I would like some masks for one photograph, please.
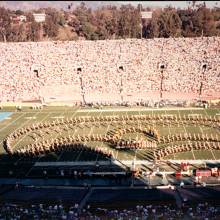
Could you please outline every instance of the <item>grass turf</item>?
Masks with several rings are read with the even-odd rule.
[[[127,107],[121,107],[116,109],[112,108],[94,109],[90,108],[62,107],[45,107],[40,110],[33,110],[27,107],[22,109],[22,111],[16,111],[14,107],[7,107],[0,111],[1,112],[14,112],[8,118],[0,122],[0,154],[4,154],[4,150],[2,144],[3,139],[9,134],[15,130],[39,122],[50,122],[62,117],[66,118],[82,116],[97,116],[118,115],[120,116],[145,114],[158,115],[193,115],[197,114],[220,117],[220,109],[177,109],[173,110],[169,109],[160,109],[155,110],[137,107],[132,109]],[[126,126],[137,126],[141,125],[142,127],[155,125],[156,129],[158,129],[161,136],[171,134],[188,132],[189,133],[206,133],[216,135],[220,135],[219,130],[202,126],[182,125],[178,126],[170,123],[168,126],[156,125],[154,121],[145,122],[135,121],[137,122],[124,125],[121,122],[117,124],[105,123],[90,123],[73,126],[67,130],[62,130],[61,135],[55,131],[48,131],[47,135],[44,131],[43,135],[45,139],[55,138],[61,136],[88,134],[104,134],[115,129]],[[117,150],[110,147],[107,143],[97,142],[89,142],[85,144],[93,147],[97,146],[111,150],[115,158],[119,160],[132,160],[135,158],[138,160],[150,159],[151,151],[147,150],[139,150],[135,151],[131,150]],[[98,160],[103,158],[93,156],[89,157],[81,151],[70,154],[62,152],[55,156],[49,155],[39,159],[45,161],[79,161]],[[179,153],[175,155],[169,155],[166,159],[220,159],[220,152],[207,150],[205,151],[198,151]],[[30,134],[20,137],[13,145],[17,148],[33,142],[34,141]],[[130,138],[134,139],[137,137],[147,139],[143,134],[137,133],[133,133],[129,134],[126,134],[122,137],[126,139]],[[40,135],[38,140],[41,140]]]

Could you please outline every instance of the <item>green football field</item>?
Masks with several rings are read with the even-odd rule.
[[[2,155],[6,154],[3,148],[3,141],[6,136],[19,129],[41,122],[52,122],[52,121],[84,116],[90,116],[99,117],[104,116],[117,115],[121,116],[132,115],[176,115],[185,116],[189,115],[193,116],[200,115],[219,118],[220,116],[220,109],[197,109],[193,108],[187,109],[179,108],[154,109],[149,109],[142,107],[128,108],[130,107],[119,107],[115,108],[105,107],[101,109],[91,108],[63,107],[44,107],[43,109],[35,110],[27,107],[18,112],[14,107],[5,107],[0,111],[0,115],[5,112],[11,112],[11,115],[0,121],[0,152]],[[52,130],[44,129],[38,131],[33,134],[30,132],[17,139],[13,144],[13,149],[18,149],[36,141],[47,140],[75,135],[110,134],[119,128],[130,127],[155,127],[159,132],[160,136],[165,136],[179,133],[204,134],[220,136],[220,132],[219,128],[208,127],[203,125],[183,124],[178,124],[178,125],[167,122],[159,123],[153,120],[145,121],[136,120],[131,122],[125,123],[120,122],[116,123],[106,122],[82,122],[78,124],[67,127],[63,126],[57,132],[56,128]],[[110,151],[117,160],[150,160],[152,157],[152,150],[143,149],[137,150],[118,150],[104,142],[91,141],[83,143],[88,146],[93,147],[100,147],[108,151]],[[51,152],[47,155],[43,155],[38,158],[38,161],[98,161],[102,159],[97,155],[87,156],[83,150],[78,150],[80,151],[68,152],[62,151],[58,153]],[[183,159],[190,160],[208,159],[213,160],[220,159],[220,151],[216,150],[192,150],[192,151],[168,155],[165,159],[173,159],[178,160]],[[148,137],[142,133],[137,133],[127,133],[123,135],[123,140],[148,140]],[[167,147],[163,144],[158,144],[158,148]],[[33,137],[37,135],[37,140]]]

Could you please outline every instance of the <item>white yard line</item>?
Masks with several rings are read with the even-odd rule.
[[[114,158],[117,160],[119,152],[118,148],[116,151],[116,154]],[[112,115],[115,116],[115,113],[114,110]],[[127,115],[127,111],[125,111],[126,117]],[[114,156],[114,155],[113,154],[113,156]]]
[[[220,109],[218,110],[219,113],[218,115],[220,115]],[[220,129],[218,129],[218,132],[220,133]],[[217,114],[216,115],[217,115]]]
[[[17,131],[19,128],[23,127],[29,120],[24,122],[24,123],[22,123],[21,125],[14,130],[13,130],[13,132]],[[0,142],[0,146],[3,143],[3,140]],[[23,116],[23,115],[22,115]],[[31,119],[30,120],[31,120]]]
[[[97,154],[96,159],[95,161],[97,162],[99,156],[99,154]],[[90,135],[93,129],[93,126],[91,127],[91,130],[90,130],[89,135]],[[103,147],[103,142],[102,142],[100,147]],[[102,112],[99,114],[99,118],[101,115]],[[100,124],[101,124],[101,123]],[[100,125],[101,126],[101,125]]]
[[[216,159],[216,158],[211,148],[210,149],[211,153],[214,159],[215,161]],[[202,134],[204,134],[204,132],[201,126],[199,124],[200,131],[201,129]]]
[[[215,161],[216,159],[216,158],[211,148],[210,149],[211,153],[214,159]],[[204,135],[204,132],[201,126],[199,124],[199,127],[203,135]]]
[[[166,110],[173,111],[180,110],[178,111],[185,110],[196,110],[194,109],[199,110],[204,108],[160,108],[162,109],[154,108],[130,108],[126,109],[120,108],[111,108],[109,109],[80,109],[79,112],[88,112],[86,111],[95,112],[113,112],[111,111],[118,112],[135,111],[164,111]]]
[[[28,172],[27,171],[26,176],[28,176],[30,172],[31,172],[34,167],[33,165]],[[39,156],[39,157],[35,163],[35,164],[38,163],[41,158],[41,156]],[[48,117],[49,117],[50,114],[52,114],[52,112],[49,112],[47,116],[45,116],[47,117],[43,119],[46,119]],[[64,112],[64,115],[67,110],[66,110],[60,114],[61,116]],[[51,138],[52,133],[50,136]],[[56,138],[58,135],[57,133]],[[77,110],[76,111],[77,113]]]
[[[168,127],[169,133],[171,136],[170,124],[168,121]],[[166,111],[165,110],[165,112],[166,112]]]
[[[26,119],[36,119],[35,115],[34,117],[23,117]]]
[[[50,114],[52,114],[52,112],[48,112],[50,113],[47,115],[45,119],[49,117]],[[41,157],[40,155],[38,159],[35,163],[39,161],[41,158]],[[64,113],[68,110],[66,110],[60,114],[60,116],[64,114],[62,113]],[[31,171],[33,167],[32,167],[27,174],[28,175]],[[50,135],[51,139],[52,137],[52,132]],[[58,135],[57,133],[56,138]]]
[[[79,161],[77,160],[81,157],[80,156],[82,153],[84,149],[82,149],[77,156],[75,160],[75,161]],[[78,129],[77,128],[74,132],[74,134],[75,134]],[[90,115],[89,114],[89,112],[87,112],[86,116]],[[82,122],[82,123],[79,124],[82,125],[86,122]],[[82,143],[87,143],[85,142],[84,142]]]
[[[185,131],[185,133],[187,133],[186,126],[185,128],[184,124],[182,120],[182,125]],[[191,151],[194,159],[195,161],[195,155],[192,147],[192,151]],[[178,109],[179,114],[180,116],[180,113]],[[189,140],[188,143],[191,143]]]
[[[31,132],[29,132],[21,138],[14,146],[14,147],[18,145],[18,142],[19,144],[21,140],[22,140],[27,136],[29,136],[27,135]],[[49,114],[45,116],[40,122],[41,122],[47,118],[49,117],[50,113],[47,113]],[[16,162],[16,163],[24,158],[24,156],[20,156],[20,157]],[[41,112],[37,112],[35,115],[39,114]],[[27,120],[29,121],[32,119]],[[37,162],[39,160],[38,158]]]
[[[59,161],[62,156],[64,152],[63,150],[57,159],[56,162]],[[76,108],[76,110],[72,116],[71,115],[72,118],[77,114],[78,110]],[[59,116],[57,117],[63,117],[64,118],[64,116],[62,116],[62,114]],[[56,137],[60,134],[57,134],[55,138],[58,138]],[[64,114],[65,114],[67,110],[65,110]],[[76,130],[75,128],[74,135],[76,131]],[[68,133],[69,133],[69,132],[68,131]]]
[[[135,166],[137,159],[137,154],[141,155],[142,154],[138,152],[144,151],[144,149],[135,149],[134,152],[135,150],[135,154],[133,159],[134,163],[134,167]],[[142,128],[142,124],[141,126],[142,122],[138,120],[138,127]],[[139,117],[141,115],[141,111],[138,111]],[[153,115],[153,109],[151,112],[151,115]],[[138,133],[136,137],[137,139],[138,137]],[[127,112],[126,113],[127,115]]]
[[[204,110],[204,108],[193,107],[187,108],[181,108],[177,107],[171,108],[137,108],[133,107],[134,108],[119,108],[101,109],[79,109],[78,112],[101,112],[116,112],[137,111],[164,111],[166,110],[173,111],[180,110],[178,111],[191,110]],[[40,113],[44,114],[53,113],[58,113],[63,110],[49,111],[43,111]],[[33,111],[24,111],[22,112],[15,112],[19,114],[24,113],[33,113]],[[74,112],[76,111],[74,110],[70,110]]]
[[[104,143],[103,140],[100,147],[102,148]],[[109,125],[107,126],[106,133],[108,132]],[[100,112],[99,117],[101,117],[102,114],[102,112]],[[97,159],[98,159],[99,155],[97,154],[96,161],[97,161]],[[91,132],[93,127],[92,127],[90,132]],[[90,133],[91,134],[91,133]]]
[[[135,168],[137,157],[137,155],[138,151],[137,153],[138,149],[135,149],[135,154],[133,159],[134,163],[134,168]],[[138,120],[137,119],[138,123],[138,127],[140,127],[140,121]],[[137,133],[136,140],[138,138],[138,134]],[[139,116],[140,115],[140,111],[138,111]]]
[[[91,135],[92,132],[93,131],[93,128],[94,126],[91,126],[91,128],[90,131],[88,135]],[[95,161],[97,161],[99,154],[97,154],[96,159]],[[100,117],[101,116],[101,112],[98,117]],[[103,146],[103,142],[102,142],[101,147]],[[88,142],[85,142],[85,144]],[[100,123],[101,124],[101,123]],[[101,125],[100,125],[101,126]]]
[[[218,112],[216,115],[219,116],[220,115],[220,109],[218,109],[219,114]],[[218,129],[219,134],[220,133],[220,129]],[[218,117],[217,116],[217,118],[218,118]]]
[[[216,159],[216,158],[214,154],[212,149],[210,149],[212,155],[214,159],[215,161]],[[199,125],[199,127],[202,133],[204,134],[203,128]],[[204,110],[206,114],[208,118],[209,116],[207,112],[205,108]]]
[[[119,152],[119,150],[116,150],[116,154],[114,158],[117,160]]]
[[[14,148],[19,144],[17,143],[21,143],[19,142],[24,139],[30,132],[29,132],[21,138],[13,147]],[[24,156],[20,156],[20,157],[16,162],[16,163],[21,160],[22,160]],[[33,119],[34,118],[31,118],[27,120],[23,125],[27,123]],[[35,116],[41,112],[43,110],[39,110],[41,111],[36,112]],[[44,116],[44,118],[45,118],[45,117]],[[42,120],[41,119],[41,121],[42,121]]]
[[[215,161],[216,159],[216,158],[214,154],[212,149],[210,149],[210,151],[214,159]],[[204,129],[199,125],[200,130],[204,136]],[[208,117],[209,117],[209,116],[206,110],[204,109],[205,112]],[[191,111],[192,113],[192,110]],[[201,115],[201,114],[200,113],[200,115]]]
[[[80,157],[80,156],[82,153],[84,149],[81,149],[75,160],[76,163]]]
[[[31,132],[27,132],[22,138],[20,138],[18,142],[14,145],[13,144],[14,149],[26,136]],[[33,118],[31,118],[27,120],[25,124],[31,121]],[[44,117],[40,122],[42,122],[46,117],[47,119],[48,115]],[[35,115],[35,116],[41,113],[39,112],[38,111]]]
[[[217,110],[219,113],[216,113],[216,116],[218,116],[220,115],[220,110],[218,108]],[[204,110],[207,116],[209,116],[205,108]],[[218,118],[219,117],[217,117],[217,118]]]
[[[206,114],[208,118],[209,116],[209,115],[206,110],[205,108],[204,110]]]
[[[128,114],[126,110],[125,114],[127,118],[128,116]],[[129,125],[128,122],[127,120],[127,125]],[[114,116],[114,113],[113,114]]]
[[[117,148],[115,157],[116,161],[118,158],[119,150]],[[128,111],[125,111],[126,117],[128,115],[127,112]],[[115,116],[115,112],[114,110],[112,115]]]
[[[170,136],[171,136],[170,124],[168,120],[168,128]],[[175,159],[175,152],[173,155],[174,161]],[[167,115],[168,115],[166,111],[165,109],[166,116]]]
[[[6,125],[8,126],[4,126],[4,127],[0,129],[0,132],[5,129],[12,124],[13,124],[19,119],[27,113],[22,113],[21,116],[18,117],[14,120],[8,124]]]
[[[65,117],[63,116],[55,116],[50,118],[57,119],[63,119]]]

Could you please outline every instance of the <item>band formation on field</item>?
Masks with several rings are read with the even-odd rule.
[[[121,155],[120,159],[126,157],[126,153],[137,151],[142,152],[137,154],[138,159],[153,161],[172,159],[178,158],[179,153],[183,154],[189,152],[194,156],[196,151],[202,151],[212,155],[216,160],[219,154],[215,152],[220,150],[220,138],[219,134],[220,118],[218,115],[188,114],[165,114],[165,110],[163,115],[156,112],[146,114],[140,113],[121,115],[116,113],[115,115],[85,116],[68,117],[53,119],[53,121],[49,121],[34,123],[15,130],[9,134],[3,141],[3,146],[6,152],[11,155],[28,156],[32,157],[47,154],[65,151],[69,152],[81,149],[102,153],[108,158],[116,159],[116,155]],[[187,158],[187,153],[184,159],[196,159],[194,158]]]

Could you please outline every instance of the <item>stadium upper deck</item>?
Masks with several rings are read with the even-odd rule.
[[[99,102],[106,101],[112,103],[123,101],[127,101],[132,102],[152,99],[156,100],[161,98],[174,99],[192,99],[200,97],[211,99],[220,98],[220,37],[215,37],[203,38],[171,38],[165,39],[159,38],[147,40],[131,39],[119,40],[64,42],[36,42],[14,43],[0,43],[0,93],[1,101],[12,101],[43,100],[48,101],[53,100],[76,101]]]

